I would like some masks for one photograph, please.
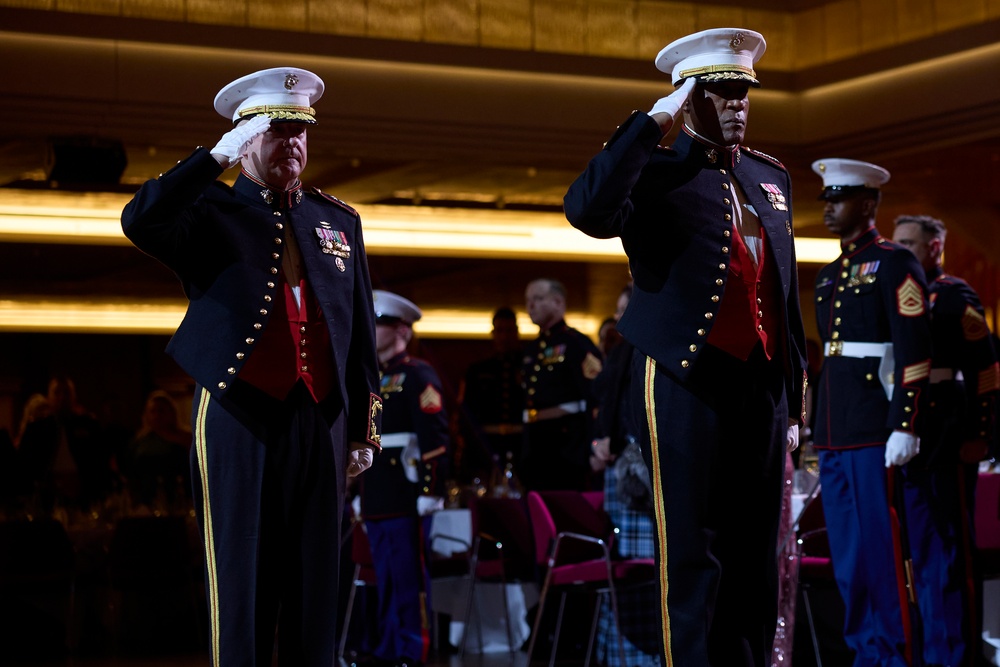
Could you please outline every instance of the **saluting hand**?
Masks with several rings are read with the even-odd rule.
[[[374,448],[369,445],[358,443],[352,443],[348,458],[347,473],[347,478],[353,478],[370,468],[373,462]]]
[[[695,85],[695,79],[689,77],[673,92],[657,101],[648,114],[658,123],[665,134],[673,124],[691,93]]]
[[[267,130],[271,121],[270,117],[263,115],[253,117],[245,123],[241,124],[223,135],[216,146],[210,151],[213,157],[225,168],[229,168],[240,162],[244,156],[247,146],[253,139]]]

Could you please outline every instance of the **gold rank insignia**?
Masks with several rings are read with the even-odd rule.
[[[992,366],[978,373],[977,391],[977,395],[982,395],[993,391],[1000,390],[1000,363],[994,363]]]
[[[928,358],[927,360],[906,366],[903,372],[902,383],[905,385],[927,378],[930,374],[931,366],[931,362]]]
[[[419,397],[419,402],[420,408],[424,413],[431,414],[435,414],[441,411],[443,402],[441,395],[433,385],[428,384]]]
[[[989,335],[989,330],[984,317],[970,305],[967,305],[961,320],[964,336],[967,341],[977,341],[982,339]]]
[[[583,361],[582,366],[582,371],[585,378],[591,380],[597,377],[602,369],[602,362],[593,353],[588,352]]]
[[[923,293],[919,285],[911,275],[907,275],[906,279],[900,284],[896,291],[897,299],[897,309],[899,314],[905,317],[915,317],[924,315],[925,311],[924,304]]]

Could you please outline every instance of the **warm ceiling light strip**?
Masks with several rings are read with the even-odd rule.
[[[42,301],[34,300],[0,300],[0,332],[67,333],[172,334],[180,323],[186,309],[185,303],[96,302]],[[488,338],[490,334],[492,310],[429,309],[424,311],[424,317],[413,326],[417,335],[427,338],[474,339]],[[569,313],[566,317],[568,324],[596,338],[601,319],[584,313]],[[538,331],[526,314],[518,314],[518,324],[523,338],[533,337]]]
[[[560,213],[383,206],[360,206],[367,249],[372,255],[392,255],[604,262],[623,262],[625,258],[619,239],[600,240],[591,238],[570,227]],[[122,233],[119,218],[121,209],[128,200],[126,195],[78,196],[80,206],[72,207],[73,199],[65,193],[35,193],[13,196],[0,192],[0,242],[21,242],[101,245],[128,245]],[[795,246],[799,262],[806,264],[824,264],[834,260],[841,253],[836,238],[797,237]]]

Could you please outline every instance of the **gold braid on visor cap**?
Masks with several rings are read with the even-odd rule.
[[[726,65],[712,65],[683,70],[679,74],[680,78],[682,79],[694,76],[709,75],[704,78],[711,80],[718,79],[743,79],[745,74],[756,81],[756,74],[754,70],[750,68],[732,64]]]
[[[260,106],[249,107],[240,110],[239,114],[240,118],[258,115],[266,115],[275,120],[298,120],[302,121],[315,122],[315,109],[311,107],[305,107],[294,105],[258,105]]]

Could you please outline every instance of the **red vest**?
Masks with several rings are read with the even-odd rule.
[[[276,290],[270,319],[258,341],[256,348],[241,371],[240,378],[279,400],[284,400],[299,379],[303,381],[317,403],[323,400],[331,390],[334,361],[332,357],[328,330],[320,307],[304,279],[300,283],[301,309],[297,307],[291,288],[282,272],[279,276],[279,284]]]
[[[707,339],[709,343],[742,360],[747,360],[757,341],[761,341],[767,358],[773,358],[776,344],[780,339],[781,311],[782,307],[780,284],[774,273],[773,263],[769,261],[766,234],[761,226],[762,244],[757,270],[753,266],[752,258],[740,234],[734,225],[732,236],[733,247],[730,257],[729,274],[716,319]]]

